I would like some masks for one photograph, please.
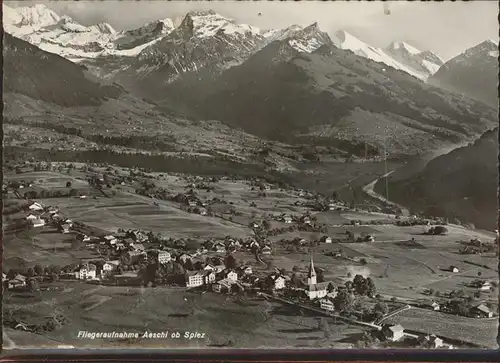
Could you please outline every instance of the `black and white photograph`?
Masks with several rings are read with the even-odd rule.
[[[316,1],[7,1],[3,2],[3,96],[2,273],[3,349],[8,352],[31,349],[321,349],[497,350],[499,314],[498,139],[498,2]]]

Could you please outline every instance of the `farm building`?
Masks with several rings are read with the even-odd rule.
[[[33,211],[43,211],[44,209],[41,203],[34,202],[34,203],[29,206],[29,209]]]
[[[332,238],[328,236],[323,236],[320,241],[321,242],[330,244],[331,242],[332,244]]]
[[[449,267],[449,271],[454,273],[458,273],[459,271],[459,270],[455,265],[454,267],[453,265]]]
[[[38,219],[32,219],[31,222],[33,225],[33,227],[41,227],[45,225],[45,220],[41,218],[36,218]]]
[[[384,325],[382,328],[382,332],[384,336],[387,340],[393,341],[397,341],[401,339],[404,335],[404,329],[401,325],[397,324],[399,325]]]
[[[477,317],[485,318],[489,318],[493,317],[493,313],[486,305],[482,304],[479,304],[481,305],[476,306],[471,309],[471,312]]]

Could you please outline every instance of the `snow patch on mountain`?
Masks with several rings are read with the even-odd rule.
[[[260,32],[265,39],[264,46],[274,41],[279,41],[286,40],[291,47],[300,52],[312,53],[323,45],[330,44],[332,43],[328,35],[320,30],[318,24],[314,23],[306,27],[302,27],[298,25],[293,25],[284,29],[270,30]]]
[[[233,20],[224,17],[212,11],[204,11],[202,12],[192,12],[188,13],[183,22],[183,24],[191,29],[194,37],[203,38],[212,37],[218,34],[223,33],[229,35],[237,33],[238,34],[244,35],[249,33],[253,35],[260,35],[260,29],[246,24],[238,24]]]
[[[104,34],[115,34],[116,32],[116,31],[110,24],[106,23],[101,23],[99,24],[90,26],[89,28],[93,30],[96,30]]]
[[[394,50],[400,50],[402,49],[412,55],[415,55],[421,53],[421,51],[414,47],[403,41],[396,41],[392,43],[391,44],[389,48],[390,48]]]
[[[332,39],[335,46],[340,49],[352,51],[355,54],[362,57],[367,58],[380,63],[383,63],[396,69],[401,70],[417,78],[424,80],[426,79],[426,75],[411,68],[397,61],[381,49],[373,47],[367,44],[345,31],[337,31],[334,38]]]
[[[12,8],[4,4],[3,5],[3,19],[4,25],[16,25],[20,27],[29,27],[33,29],[40,29],[40,28],[58,23],[62,19],[56,13],[42,4],[37,4],[32,6],[26,7]]]
[[[434,74],[435,73],[439,70],[440,66],[425,59],[421,61],[422,66],[426,68],[429,72],[430,74]]]

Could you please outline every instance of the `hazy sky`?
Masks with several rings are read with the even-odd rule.
[[[384,47],[394,40],[404,40],[423,50],[431,50],[446,60],[487,39],[498,40],[498,5],[497,1],[445,2],[417,2],[395,1],[390,2],[391,15],[384,14],[382,2],[321,2],[317,1],[285,2],[250,1],[246,2],[222,1],[143,1],[7,1],[3,3],[12,6],[24,6],[42,2],[61,15],[67,14],[84,25],[106,22],[118,30],[136,28],[149,21],[180,16],[191,10],[212,9],[220,14],[263,29],[284,27],[292,24],[307,25],[317,21],[322,29],[331,34],[340,29],[346,30],[374,46]]]

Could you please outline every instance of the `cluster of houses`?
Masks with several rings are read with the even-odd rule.
[[[58,230],[62,233],[69,233],[73,225],[73,221],[69,219],[65,218],[59,213],[59,209],[56,207],[45,207],[42,203],[38,202],[33,202],[28,207],[29,213],[26,217],[26,220],[30,223],[36,228],[51,224],[57,226]]]

